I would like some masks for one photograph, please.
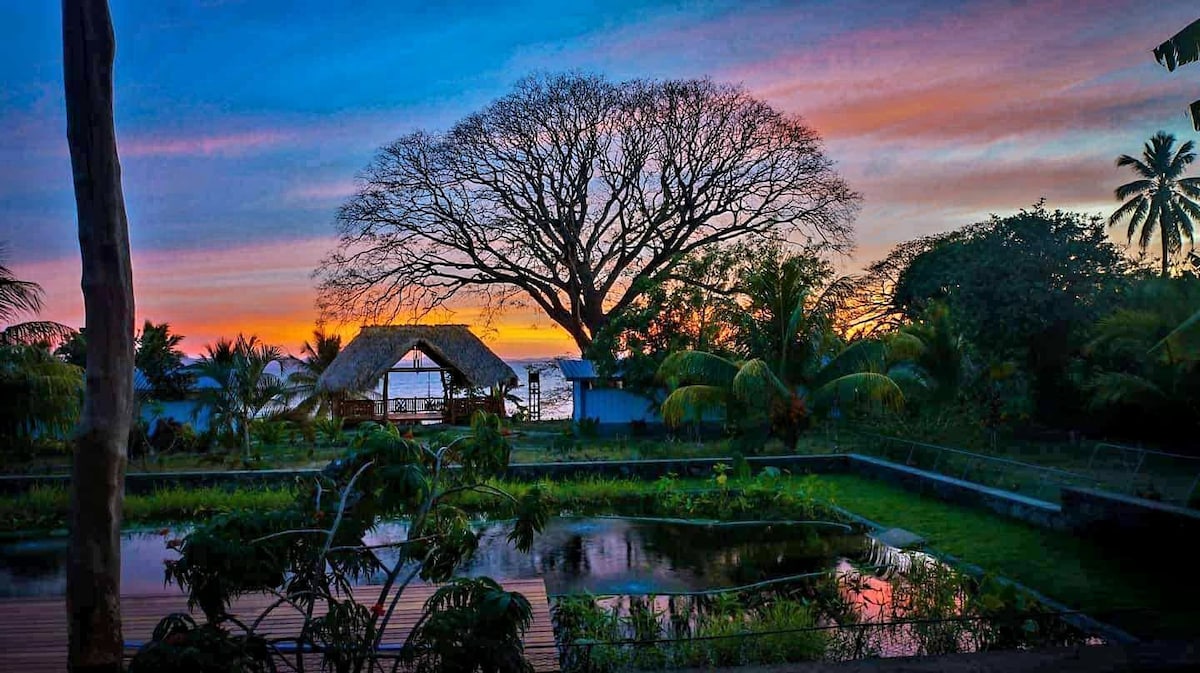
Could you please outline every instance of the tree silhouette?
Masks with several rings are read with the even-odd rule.
[[[562,326],[584,352],[612,313],[632,304],[648,286],[665,278],[682,257],[705,246],[748,238],[808,236],[847,250],[851,241],[849,220],[860,200],[833,170],[816,133],[797,118],[785,116],[740,88],[704,80],[610,82],[597,75],[559,75],[524,79],[514,91],[440,134],[416,132],[385,146],[362,175],[359,190],[339,211],[340,245],[319,268],[322,313],[328,317],[390,323],[407,310],[417,317],[463,294],[472,294],[494,309],[514,300],[529,300]]]
[[[48,343],[68,338],[73,331],[68,327],[55,322],[38,320],[15,321],[25,315],[33,315],[39,313],[42,308],[43,289],[36,283],[18,279],[5,263],[6,251],[4,246],[0,244],[0,345]]]
[[[1200,178],[1182,178],[1187,168],[1195,159],[1194,142],[1186,141],[1175,150],[1175,136],[1160,131],[1147,142],[1140,159],[1127,155],[1121,155],[1116,162],[1119,167],[1129,166],[1140,178],[1120,186],[1114,191],[1117,199],[1125,202],[1109,218],[1110,227],[1128,219],[1127,240],[1132,242],[1135,234],[1139,234],[1138,243],[1143,250],[1149,247],[1156,229],[1160,235],[1162,254],[1161,275],[1168,276],[1171,256],[1181,250],[1184,237],[1194,246],[1195,223],[1200,220],[1200,205],[1192,199],[1200,197]]]

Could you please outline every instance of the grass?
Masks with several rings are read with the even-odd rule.
[[[278,509],[288,505],[295,499],[291,488],[224,489],[215,487],[191,488],[173,487],[159,490],[147,495],[129,494],[124,499],[124,523],[131,526],[201,519],[219,513],[242,509],[264,511]],[[0,496],[0,533],[23,533],[58,530],[66,527],[69,505],[69,498],[66,489],[55,487],[36,487],[22,494]]]
[[[921,496],[881,482],[851,475],[826,475],[821,478],[834,488],[836,504],[887,527],[900,527],[924,536],[931,548],[984,568],[987,572],[1013,579],[1069,606],[1138,633],[1195,635],[1200,593],[1184,568],[1172,567],[1173,558],[1154,559],[1137,550],[1117,549],[1067,534],[1038,528],[978,509],[955,505]]]
[[[728,489],[717,489],[712,479],[677,480],[670,482],[604,478],[502,484],[516,496],[538,486],[559,510],[579,514],[661,515],[700,518],[806,518],[821,515],[819,502],[831,502],[882,525],[907,529],[926,537],[931,548],[1019,582],[1065,604],[1140,634],[1195,635],[1200,593],[1183,568],[1174,567],[1173,558],[1153,558],[1138,550],[1117,550],[1092,541],[1006,519],[986,511],[927,498],[884,483],[851,475],[825,475],[818,477],[784,477],[766,485],[729,480]],[[126,523],[130,526],[202,519],[217,513],[238,509],[271,510],[289,506],[294,496],[289,488],[260,489],[170,488],[147,495],[127,495],[125,506]],[[50,530],[65,527],[68,503],[66,491],[56,488],[36,488],[24,494],[0,496],[0,532]],[[480,501],[472,507],[485,512],[488,504]]]

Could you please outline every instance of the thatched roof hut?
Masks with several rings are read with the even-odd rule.
[[[318,389],[333,393],[360,393],[371,390],[397,362],[413,349],[417,349],[439,366],[447,370],[459,381],[472,388],[488,388],[500,384],[517,385],[516,373],[464,325],[398,325],[394,326],[365,326],[331,363],[319,379]]]

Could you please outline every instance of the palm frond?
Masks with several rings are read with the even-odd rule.
[[[880,372],[884,370],[887,352],[886,346],[880,341],[869,339],[863,339],[853,343],[845,349],[819,371],[813,380],[813,388],[819,388],[832,381],[848,374],[867,371]]]
[[[1161,44],[1152,51],[1157,62],[1164,66],[1170,71],[1174,71],[1177,67],[1200,60],[1200,19],[1192,23]]]
[[[1195,326],[1200,322],[1200,311],[1197,311],[1173,329],[1165,336],[1153,345],[1149,350],[1154,351],[1192,331]]]
[[[878,402],[891,409],[898,409],[904,406],[905,398],[903,392],[894,380],[883,374],[871,372],[862,372],[839,377],[813,390],[810,395],[810,404],[813,409],[821,411],[831,408],[835,403],[843,407],[864,404],[868,402]]]
[[[29,440],[39,436],[69,436],[77,419],[81,405],[83,388],[83,369],[62,361],[41,346],[9,345],[0,347],[0,397],[6,401],[0,405],[0,437],[2,441]]]
[[[1117,199],[1123,201],[1134,195],[1148,191],[1154,187],[1154,181],[1147,179],[1140,179],[1118,186],[1114,191]]]
[[[30,321],[11,325],[0,332],[0,345],[11,345],[16,344],[25,345],[46,344],[52,346],[70,337],[74,330],[66,325],[51,321]]]
[[[902,362],[890,367],[886,373],[887,377],[893,381],[900,388],[906,399],[918,394],[924,393],[936,387],[936,383],[932,379],[928,372],[913,362]]]
[[[765,361],[758,359],[754,359],[743,364],[734,378],[731,387],[732,393],[735,398],[748,405],[762,405],[778,397],[788,396],[790,392],[787,387],[771,370]]]
[[[1158,401],[1164,399],[1166,395],[1161,388],[1145,378],[1132,374],[1120,372],[1104,372],[1095,376],[1085,384],[1085,389],[1092,393],[1091,406],[1099,408],[1121,404]]]
[[[920,358],[927,350],[924,339],[902,329],[890,336],[886,343],[887,349],[887,361],[892,362],[898,362],[908,360],[914,361]]]
[[[660,366],[657,373],[658,379],[670,385],[684,385],[699,384],[726,387],[730,387],[739,369],[737,364],[725,358],[713,354],[700,351],[682,351],[670,354]]]
[[[1200,178],[1183,178],[1175,182],[1181,192],[1192,198],[1200,198]]]
[[[1160,225],[1161,215],[1161,204],[1159,199],[1150,199],[1145,222],[1141,228],[1141,234],[1139,240],[1139,247],[1145,249],[1149,247],[1157,226]]]
[[[1157,175],[1153,168],[1147,163],[1143,161],[1128,155],[1121,155],[1115,163],[1119,167],[1131,166],[1136,173],[1147,179],[1154,179]],[[1149,145],[1146,153],[1150,152]]]
[[[670,393],[661,405],[661,414],[666,424],[673,427],[690,420],[701,421],[705,412],[725,408],[729,400],[728,388],[719,386],[705,385],[687,385],[676,389]]]

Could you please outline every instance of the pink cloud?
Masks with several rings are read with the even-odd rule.
[[[308,183],[296,186],[285,193],[285,198],[290,201],[311,202],[341,201],[355,193],[357,189],[357,183],[353,180],[348,179],[326,182]]]
[[[255,131],[234,132],[212,135],[172,137],[159,135],[147,136],[136,136],[120,143],[120,151],[123,156],[143,157],[150,156],[180,157],[185,156],[236,156],[259,150],[277,147],[292,138],[293,134],[272,130],[253,130]]]

